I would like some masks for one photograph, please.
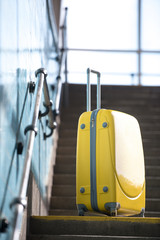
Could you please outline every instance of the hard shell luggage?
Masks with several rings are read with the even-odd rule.
[[[124,215],[128,216],[141,214],[143,217],[145,206],[145,180],[144,159],[142,142],[139,124],[135,117],[118,111],[102,109],[100,107],[101,103],[100,88],[100,73],[89,69],[87,69],[87,111],[82,114],[79,119],[77,137],[76,170],[76,202],[79,214],[83,216],[85,211],[94,211],[104,213],[111,216],[120,215]],[[97,74],[97,109],[91,112],[90,76],[90,72]]]

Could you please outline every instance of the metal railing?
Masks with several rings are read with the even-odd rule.
[[[62,81],[61,72],[62,74],[62,66],[65,65],[65,74],[67,74],[66,64],[67,54],[67,39],[66,41],[67,35],[66,37],[67,26],[66,21],[67,23],[67,13],[68,9],[66,7],[65,10],[65,14],[63,26],[61,27],[62,31],[62,44],[61,53],[59,59],[59,69],[57,79],[57,80],[56,97],[54,107],[54,113],[56,117],[59,113],[60,101],[61,97]],[[66,76],[65,77],[66,79]]]
[[[51,129],[49,134],[44,133],[44,139],[51,136],[53,132],[57,125],[56,121],[56,117],[59,113],[61,95],[62,85],[62,80],[61,75],[62,71],[62,67],[65,63],[66,55],[66,29],[67,7],[65,13],[64,23],[62,27],[62,33],[63,45],[59,59],[59,69],[58,73],[57,80],[56,96],[54,106],[54,112],[52,109],[53,102],[50,100],[48,87],[46,79],[47,73],[45,69],[43,68],[38,69],[35,73],[35,75],[38,79],[38,85],[36,93],[36,97],[35,104],[33,110],[33,115],[31,124],[25,128],[25,132],[27,144],[27,150],[25,158],[24,168],[22,178],[22,180],[19,193],[19,197],[15,198],[11,203],[10,206],[13,211],[13,217],[14,215],[13,224],[13,231],[12,240],[16,240],[19,239],[20,229],[22,221],[23,213],[26,206],[26,196],[29,178],[31,165],[31,161],[34,143],[35,138],[37,134],[37,125],[38,119],[48,115],[48,122],[47,126]],[[46,109],[46,111],[42,113],[40,110],[40,106],[42,93],[42,89],[44,93],[44,98],[45,102],[43,104]],[[34,87],[31,87],[31,91],[34,91]]]
[[[42,68],[41,68],[37,70],[35,74],[38,79],[38,85],[36,89],[36,98],[35,103],[33,109],[32,120],[31,124],[26,127],[24,132],[26,136],[26,140],[27,148],[24,164],[21,186],[20,187],[19,196],[12,201],[10,205],[10,206],[13,211],[13,234],[12,239],[15,240],[19,239],[20,230],[23,214],[23,212],[26,206],[26,196],[29,178],[31,165],[31,161],[34,143],[35,138],[37,134],[37,123],[39,118],[48,115],[48,126],[51,130],[51,133],[45,136],[47,137],[51,136],[52,133],[56,126],[55,127],[53,112],[51,107],[52,105],[50,100],[48,88],[46,80],[47,74],[46,70]],[[44,105],[46,109],[45,113],[41,113],[40,110],[40,106],[42,94],[42,89],[44,93],[44,98],[45,100]]]

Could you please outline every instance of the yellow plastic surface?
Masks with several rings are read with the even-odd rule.
[[[144,161],[143,150],[139,126],[137,120],[133,117],[127,114],[116,111],[102,109],[97,113],[96,132],[96,170],[97,192],[97,200],[99,211],[106,211],[105,207],[105,203],[115,202],[120,203],[121,208],[117,211],[119,215],[131,215],[140,213],[143,207],[145,209],[145,182]],[[76,182],[77,196],[76,198],[77,204],[83,204],[90,210],[92,210],[90,196],[90,117],[92,112],[86,112],[81,115],[79,120],[77,140],[77,153],[76,176]],[[85,193],[80,193],[81,186],[85,188]],[[104,187],[108,188],[107,192],[102,191]],[[107,123],[107,127],[103,127],[103,122]],[[85,124],[85,128],[81,129],[81,124]]]
[[[113,121],[114,119],[115,135],[115,163],[116,173],[118,178],[119,184],[127,196],[133,198],[138,196],[143,190],[145,177],[144,166],[144,158],[143,151],[142,142],[139,125],[136,119],[132,116],[120,112],[112,111]]]
[[[84,112],[80,117],[78,125],[77,142],[76,171],[76,204],[84,204],[87,208],[88,210],[92,210],[90,200],[90,117],[92,112]],[[85,190],[84,194],[80,193],[80,190],[82,187],[86,189]],[[85,128],[81,129],[81,124],[85,124]]]

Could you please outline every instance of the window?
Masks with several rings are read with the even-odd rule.
[[[68,41],[68,78],[69,82],[79,82],[83,83],[86,82],[86,70],[88,67],[96,69],[102,73],[102,83],[105,84],[140,84],[139,83],[147,85],[153,84],[160,85],[160,1],[158,0],[103,0],[67,0],[63,2],[68,8],[67,30]]]
[[[159,50],[160,52],[160,1],[158,0],[143,0],[142,3],[142,44],[142,49],[145,50]]]

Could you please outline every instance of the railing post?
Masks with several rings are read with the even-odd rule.
[[[65,98],[64,96],[65,100],[64,103],[66,108],[67,106],[68,108],[69,102],[69,96],[68,81],[68,66],[67,62],[68,64],[67,59],[68,61],[67,56],[67,50],[66,50],[65,65],[65,81],[64,94]]]
[[[68,107],[69,103],[69,96],[68,81],[68,59],[67,44],[67,16],[68,8],[65,8],[65,17],[63,29],[63,51],[65,51],[65,79],[64,94],[64,101],[65,99],[64,103],[65,107]]]
[[[138,84],[140,87],[141,83],[141,0],[138,0]]]

